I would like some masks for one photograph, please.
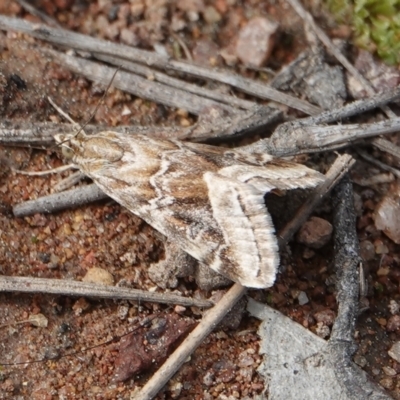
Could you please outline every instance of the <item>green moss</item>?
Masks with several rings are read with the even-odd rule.
[[[351,24],[351,20],[353,13],[353,3],[348,0],[325,0],[325,3],[330,11],[334,16],[338,23],[344,23]]]
[[[388,64],[400,64],[400,0],[326,0],[324,1],[339,23],[348,23],[353,27],[354,35],[354,43],[358,46],[374,52]]]
[[[379,293],[383,293],[384,291],[384,287],[381,283],[377,282],[375,282],[374,285],[374,289]]]

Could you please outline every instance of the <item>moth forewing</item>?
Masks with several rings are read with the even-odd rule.
[[[143,135],[130,135],[107,131],[94,135],[58,135],[55,140],[71,149],[73,154],[72,161],[108,195],[116,201],[144,220],[199,261],[236,282],[248,287],[263,288],[270,287],[274,282],[279,260],[278,246],[273,224],[264,202],[264,194],[274,189],[286,189],[313,187],[324,180],[323,175],[302,165],[287,161],[273,159],[270,155],[262,154],[252,155],[229,149],[201,144],[180,142],[175,140],[154,139]]]

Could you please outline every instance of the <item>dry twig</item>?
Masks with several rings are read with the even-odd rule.
[[[307,12],[298,0],[287,0],[302,19],[310,26],[317,36],[326,47],[347,70],[350,74],[358,80],[358,81],[371,97],[375,95],[376,91],[368,80],[365,79],[359,72],[347,59],[333,43],[329,37],[322,31],[315,22],[311,14]],[[371,143],[379,148],[379,146],[383,147],[383,141],[387,142],[387,147],[392,147],[392,155],[395,153],[400,154],[400,149],[395,145],[383,139],[374,139]],[[391,119],[396,119],[397,115],[387,106],[381,106],[382,111]],[[377,140],[379,140],[379,144],[375,144]]]
[[[110,286],[76,281],[30,277],[14,277],[0,276],[0,292],[10,292],[33,293],[52,294],[74,296],[82,296],[94,298],[123,300],[144,301],[168,304],[180,304],[187,307],[195,306],[196,307],[209,307],[214,304],[208,300],[194,299],[188,298],[170,293],[156,293],[134,289],[114,286]]]
[[[4,16],[0,16],[0,29],[21,31],[27,33],[36,38],[60,45],[79,50],[87,51],[98,54],[112,56],[116,61],[116,65],[120,65],[118,60],[122,59],[141,64],[166,70],[172,70],[208,80],[212,80],[230,85],[248,94],[256,96],[264,99],[272,100],[300,110],[311,115],[318,114],[321,110],[317,107],[309,103],[278,91],[260,83],[223,70],[217,70],[210,68],[199,66],[184,62],[172,60],[153,52],[137,49],[129,46],[118,44],[61,29],[56,29],[42,25],[33,24],[23,20]],[[143,80],[136,80],[143,85]]]

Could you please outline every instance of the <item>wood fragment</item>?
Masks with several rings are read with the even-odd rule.
[[[0,292],[10,292],[35,293],[50,294],[72,296],[82,296],[94,298],[123,300],[146,301],[167,304],[179,304],[188,307],[194,306],[197,307],[210,307],[214,304],[208,300],[194,299],[185,297],[170,293],[158,293],[129,288],[105,285],[60,279],[52,279],[29,277],[12,277],[0,275]]]
[[[359,253],[359,243],[356,228],[356,213],[354,207],[354,196],[352,186],[349,178],[346,174],[332,192],[333,221],[334,231],[334,261],[337,279],[336,287],[337,291],[336,297],[339,305],[337,317],[333,326],[330,342],[337,341],[344,341],[352,344],[354,340],[355,323],[358,311],[359,291],[359,278],[358,273],[361,260]]]
[[[234,284],[231,288],[215,306],[204,316],[199,324],[186,338],[178,348],[157,371],[135,397],[138,400],[149,400],[155,397],[162,388],[176,372],[192,353],[203,341],[206,336],[213,331],[213,330],[229,311],[240,299],[246,292],[246,288],[238,284]]]
[[[300,392],[304,400],[319,398],[354,400],[364,399],[387,400],[391,399],[383,389],[369,379],[366,373],[353,363],[351,358],[355,349],[354,338],[355,323],[358,311],[359,291],[359,247],[356,229],[356,218],[353,202],[353,194],[350,182],[347,175],[333,191],[334,220],[335,262],[337,273],[337,297],[339,305],[338,314],[332,330],[330,340],[327,342],[270,307],[249,299],[248,310],[254,316],[263,320],[259,331],[262,339],[261,352],[266,355],[259,371],[266,380],[271,398],[296,398]],[[283,387],[282,380],[287,383]]]
[[[369,187],[376,185],[380,185],[382,184],[394,182],[397,178],[390,172],[388,173],[381,173],[373,175],[369,177],[364,178],[352,177],[352,182],[360,186]],[[366,295],[365,293],[364,298]]]
[[[351,361],[356,348],[354,341],[355,325],[358,314],[359,290],[360,283],[359,276],[359,267],[361,260],[359,253],[359,243],[356,228],[356,214],[354,208],[354,199],[352,185],[347,175],[334,189],[332,197],[334,213],[334,261],[337,277],[337,290],[338,314],[333,326],[327,349],[331,362],[335,367],[335,374],[350,399],[379,398],[388,398],[376,384],[365,379],[365,374],[360,374],[359,370]]]
[[[375,95],[376,91],[368,80],[363,77],[358,70],[354,67],[334,44],[332,41],[325,33],[316,23],[314,19],[311,14],[307,12],[300,2],[297,0],[287,0],[290,5],[294,8],[297,13],[311,28],[315,33],[321,42],[325,45],[328,50],[346,69],[349,73],[359,81],[370,96]],[[390,118],[395,118],[396,116],[390,108],[385,106],[381,108],[387,115]]]
[[[390,172],[390,173],[398,178],[400,178],[400,170],[399,170],[388,165],[384,163],[369,155],[365,152],[359,149],[357,149],[357,153],[363,158],[367,161],[374,165],[375,165],[384,170]]]
[[[113,86],[125,92],[133,94],[136,96],[173,107],[184,109],[194,114],[198,115],[202,113],[204,109],[218,107],[233,115],[236,111],[234,108],[225,104],[221,103],[189,93],[184,90],[172,87],[146,78],[123,71],[119,71],[113,81]],[[112,77],[116,69],[96,62],[85,59],[72,56],[51,50],[47,50],[46,53],[51,54],[55,60],[77,74],[82,75],[91,80],[105,85],[111,81]]]
[[[230,85],[248,94],[281,103],[310,115],[314,115],[320,113],[321,109],[307,102],[281,92],[253,80],[231,73],[226,70],[218,70],[201,66],[194,65],[186,62],[172,60],[167,57],[149,51],[137,49],[130,46],[118,44],[61,29],[56,29],[43,25],[33,24],[25,20],[3,16],[0,16],[0,29],[21,31],[39,39],[70,48],[111,56],[117,59],[124,59],[161,69],[177,71],[208,80],[213,80]]]
[[[342,360],[333,359],[328,349],[330,344],[281,313],[266,305],[249,298],[247,309],[251,315],[263,321],[258,331],[261,338],[260,349],[261,354],[265,354],[263,362],[257,370],[265,380],[268,387],[268,395],[274,399],[298,399],[301,392],[301,400],[329,399],[354,400],[366,399],[381,400],[388,400],[393,399],[380,387],[371,381],[367,374],[351,362],[348,363],[347,368],[352,370],[357,377],[357,382],[366,388],[362,396],[359,392],[349,393],[343,386],[341,381],[344,377],[338,369],[337,365],[343,366]]]
[[[46,148],[55,144],[54,135],[59,134],[66,134],[73,131],[71,124],[61,123],[42,122],[30,123],[18,122],[3,120],[0,124],[0,144],[7,146],[18,146],[40,148]],[[176,127],[148,126],[132,125],[126,126],[122,126],[111,127],[113,131],[132,134],[150,134],[155,137],[164,138],[177,138],[184,137],[191,133],[188,128]],[[86,125],[84,130],[88,134],[97,133],[108,129],[106,126]]]
[[[352,76],[356,78],[371,97],[375,95],[376,91],[370,82],[362,76],[359,72],[347,59],[333,43],[329,37],[317,26],[311,14],[307,12],[298,0],[287,0],[300,16],[313,30],[321,41],[336,58],[348,71]],[[389,119],[396,119],[397,115],[387,106],[383,105],[379,106]],[[397,155],[390,153],[400,160],[400,149],[398,149]],[[379,147],[376,141],[379,139],[375,139],[371,141],[373,145]],[[380,141],[381,149],[383,148],[383,143]]]
[[[388,153],[400,160],[400,147],[388,140],[383,138],[377,138],[372,140],[372,142],[374,146],[380,150]]]
[[[51,26],[55,28],[61,28],[61,25],[54,19],[48,16],[48,15],[34,7],[33,5],[28,2],[24,0],[16,0],[17,3],[28,12],[33,15],[39,18],[44,22],[50,26]]]
[[[148,79],[152,79],[158,82],[165,84],[169,86],[178,88],[187,92],[191,93],[223,103],[241,109],[250,109],[254,106],[254,102],[225,94],[217,90],[212,90],[175,78],[156,70],[131,61],[118,59],[117,60],[113,57],[97,54],[96,59],[106,62],[112,65],[119,66],[123,69],[136,74],[143,76]]]
[[[328,110],[321,113],[319,115],[313,116],[298,120],[298,122],[304,126],[322,124],[326,124],[334,122],[340,122],[352,116],[361,114],[400,99],[400,85],[392,90],[372,95],[371,98],[362,99],[354,101],[339,108],[332,110]]]
[[[337,149],[348,145],[356,140],[360,140],[383,134],[393,133],[399,131],[400,118],[368,124],[354,124],[331,126],[324,126],[324,124],[338,121],[383,105],[396,100],[400,98],[400,86],[391,91],[380,94],[368,99],[355,101],[349,104],[334,110],[326,111],[316,116],[283,123],[276,128],[270,138],[262,139],[241,149],[251,152],[266,152],[275,156],[281,157],[303,153],[309,153]],[[372,142],[377,148],[385,149],[392,154],[400,157],[400,149],[396,152],[396,146],[382,138],[375,138]]]
[[[35,200],[28,201],[18,204],[13,207],[13,212],[16,217],[23,217],[39,213],[52,213],[71,207],[75,207],[95,201],[106,199],[107,197],[95,184],[91,184],[59,193],[52,194]]]
[[[245,150],[251,152],[266,152],[278,157],[282,157],[304,153],[312,153],[338,149],[347,146],[357,140],[365,139],[379,135],[393,133],[398,131],[400,127],[400,118],[397,118],[369,124],[360,124],[325,126],[316,125],[314,126],[303,126],[300,124],[282,124],[270,138],[260,140],[251,145],[244,147]]]
[[[346,155],[337,156],[337,158],[325,175],[325,181],[314,189],[306,201],[297,211],[294,217],[278,234],[278,242],[280,247],[284,246],[299,228],[308,218],[312,211],[325,195],[326,196],[337,183],[349,170],[354,165],[355,161],[350,155]]]

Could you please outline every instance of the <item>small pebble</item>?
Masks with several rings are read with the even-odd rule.
[[[278,24],[264,17],[255,17],[248,22],[239,32],[236,47],[236,55],[244,64],[256,67],[261,67],[268,59],[272,51],[274,44],[274,35],[278,28]]]
[[[186,311],[186,307],[180,305],[176,305],[174,308],[174,312],[176,312],[178,314],[182,314]]]
[[[204,11],[203,14],[204,19],[208,24],[212,24],[217,23],[221,21],[221,14],[212,6],[207,6]]]
[[[210,371],[209,371],[204,375],[203,379],[203,383],[207,386],[209,386],[213,385],[215,377],[213,373]]]
[[[333,230],[332,225],[327,221],[321,218],[313,216],[302,226],[297,235],[297,241],[302,244],[314,249],[318,249],[322,247],[330,241]]]
[[[387,254],[389,253],[389,249],[388,248],[382,241],[383,240],[378,239],[374,241],[375,250],[376,254],[380,255],[383,254]]]
[[[323,323],[328,326],[332,326],[335,320],[336,316],[335,312],[334,311],[330,309],[326,309],[315,313],[314,315],[315,321]]]
[[[389,349],[388,354],[390,357],[398,362],[400,362],[400,342],[397,342]]]
[[[298,298],[299,305],[304,305],[308,303],[309,301],[309,300],[306,293],[302,291],[300,291],[297,298]]]
[[[328,326],[321,322],[318,322],[316,328],[315,333],[320,337],[324,339],[330,336],[330,329]]]
[[[237,361],[237,365],[240,367],[248,367],[254,364],[254,358],[250,356],[248,352],[245,350],[239,354]]]
[[[29,317],[29,321],[33,326],[38,327],[44,327],[44,328],[48,326],[48,320],[43,314],[39,313],[37,314],[32,315]]]
[[[361,258],[365,261],[369,261],[375,258],[375,248],[372,242],[368,240],[365,240],[360,243],[360,254]]]
[[[399,328],[400,330],[400,316],[398,315],[392,315],[388,320],[386,326],[386,331],[389,332],[393,332],[398,330]]]
[[[400,244],[400,204],[397,198],[392,198],[393,194],[391,192],[391,196],[388,195],[382,199],[380,203],[376,206],[374,216],[374,220],[376,228],[384,232],[386,236],[387,236],[397,244]]]
[[[367,361],[365,357],[364,356],[356,355],[354,357],[354,362],[359,366],[362,368],[363,368],[367,365]]]
[[[389,389],[393,389],[394,385],[394,382],[392,378],[386,377],[388,378],[384,378],[379,381],[380,385],[386,389],[391,390]]]
[[[128,315],[129,311],[129,306],[125,305],[119,305],[117,310],[117,314],[120,320],[125,320]]]
[[[183,384],[180,382],[175,382],[169,387],[171,398],[175,399],[179,398],[180,395],[183,388]]]
[[[86,274],[81,281],[86,282],[95,283],[99,284],[108,285],[114,285],[114,279],[111,273],[110,273],[104,269],[98,267],[94,267],[94,268],[89,269]]]
[[[398,303],[395,300],[391,299],[388,307],[391,314],[394,315],[398,313],[400,309],[400,307]]]
[[[382,367],[383,372],[387,375],[389,376],[393,376],[397,375],[397,372],[392,368],[387,366],[383,366],[385,367]]]

